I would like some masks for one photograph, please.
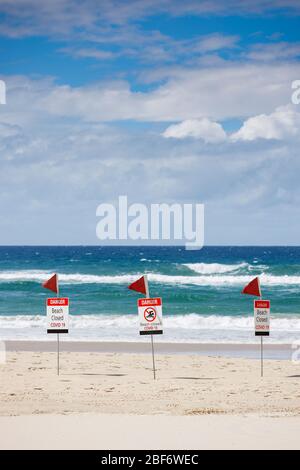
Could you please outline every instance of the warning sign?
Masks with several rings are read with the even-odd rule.
[[[270,301],[268,300],[255,300],[254,303],[254,308],[255,330],[255,335],[258,336],[269,336],[270,332]]]
[[[163,334],[162,323],[162,303],[161,298],[143,298],[138,300],[138,310],[140,326],[140,335],[159,334]]]
[[[69,320],[68,322],[69,312],[69,298],[47,298],[47,333],[68,333],[68,326]]]

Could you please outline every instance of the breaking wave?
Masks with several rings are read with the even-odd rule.
[[[242,274],[220,274],[181,276],[183,275],[170,275],[155,273],[148,273],[148,281],[163,284],[185,285],[208,286],[223,286],[242,285],[252,280],[254,275]],[[132,282],[144,273],[140,273],[121,275],[101,275],[73,273],[66,274],[62,273],[58,273],[60,283],[69,284],[124,284]],[[4,271],[0,272],[0,282],[36,282],[40,283],[46,280],[53,272],[45,271],[22,270],[20,271]],[[300,276],[296,275],[275,275],[263,273],[259,275],[262,284],[272,286],[283,286],[300,285]]]
[[[163,322],[165,334],[158,340],[164,342],[196,342],[237,343],[244,342],[255,343],[254,330],[254,321],[253,316],[233,316],[211,315],[207,316],[193,313],[183,315],[164,315]],[[70,315],[69,328],[69,335],[64,335],[64,340],[105,341],[139,341],[138,326],[138,318],[137,314],[127,315],[95,315]],[[46,316],[38,315],[17,315],[15,316],[0,316],[0,331],[2,339],[27,339],[50,340],[46,333]],[[278,343],[289,343],[298,339],[300,331],[300,317],[289,317],[271,318],[271,335],[267,342]]]
[[[242,263],[233,265],[229,265],[216,263],[188,263],[183,265],[187,267],[191,270],[199,274],[219,274],[236,271],[241,269],[246,268],[250,265],[249,264],[245,262]]]

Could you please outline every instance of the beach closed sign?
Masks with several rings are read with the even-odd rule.
[[[255,330],[255,335],[258,336],[269,336],[270,332],[270,301],[268,300],[255,300],[254,303],[254,308]]]
[[[47,298],[47,333],[68,333],[69,315],[69,298]]]
[[[161,298],[143,298],[138,300],[138,309],[140,329],[140,335],[163,334],[162,323],[162,302]]]

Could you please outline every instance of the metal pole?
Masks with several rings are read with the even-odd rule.
[[[151,333],[151,338],[152,354],[152,359],[153,367],[153,371],[154,381],[156,378],[155,361],[154,352],[154,345],[153,336]]]
[[[263,336],[261,336],[261,377],[263,377]],[[262,299],[262,295],[260,295],[260,299],[261,301]],[[260,287],[260,280],[259,282],[259,289]],[[260,290],[260,294],[261,294],[261,288]]]
[[[59,368],[60,370],[59,357],[59,333],[57,333],[57,374],[58,376],[60,371]]]
[[[60,352],[59,345],[60,347],[59,342],[59,333],[57,333],[57,374],[59,377],[60,369],[60,358],[59,356]],[[59,298],[59,291],[58,278],[57,281],[57,295]]]
[[[151,333],[151,341],[152,357],[153,373],[154,381],[156,378],[155,362],[154,347],[154,343],[153,336]],[[150,295],[148,282],[147,275],[145,275],[145,279],[146,295],[147,298],[150,298]]]
[[[263,377],[263,336],[261,336],[261,377]]]

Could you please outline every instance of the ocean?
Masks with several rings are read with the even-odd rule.
[[[256,343],[259,339],[254,337],[253,297],[241,295],[241,288],[254,277],[260,275],[263,298],[271,300],[271,336],[264,341],[275,343],[290,343],[300,339],[300,247],[206,247],[198,251],[188,251],[183,247],[102,247],[98,246],[22,247],[0,247],[0,340],[11,339],[47,340],[45,301],[52,293],[42,288],[41,283],[57,271],[59,277],[60,295],[70,297],[70,331],[62,340],[109,341],[144,341],[148,339],[139,336],[137,309],[137,301],[139,294],[129,290],[126,286],[143,274],[148,274],[150,295],[162,297],[163,303],[164,335],[159,337],[160,341],[174,342],[227,343]]]

